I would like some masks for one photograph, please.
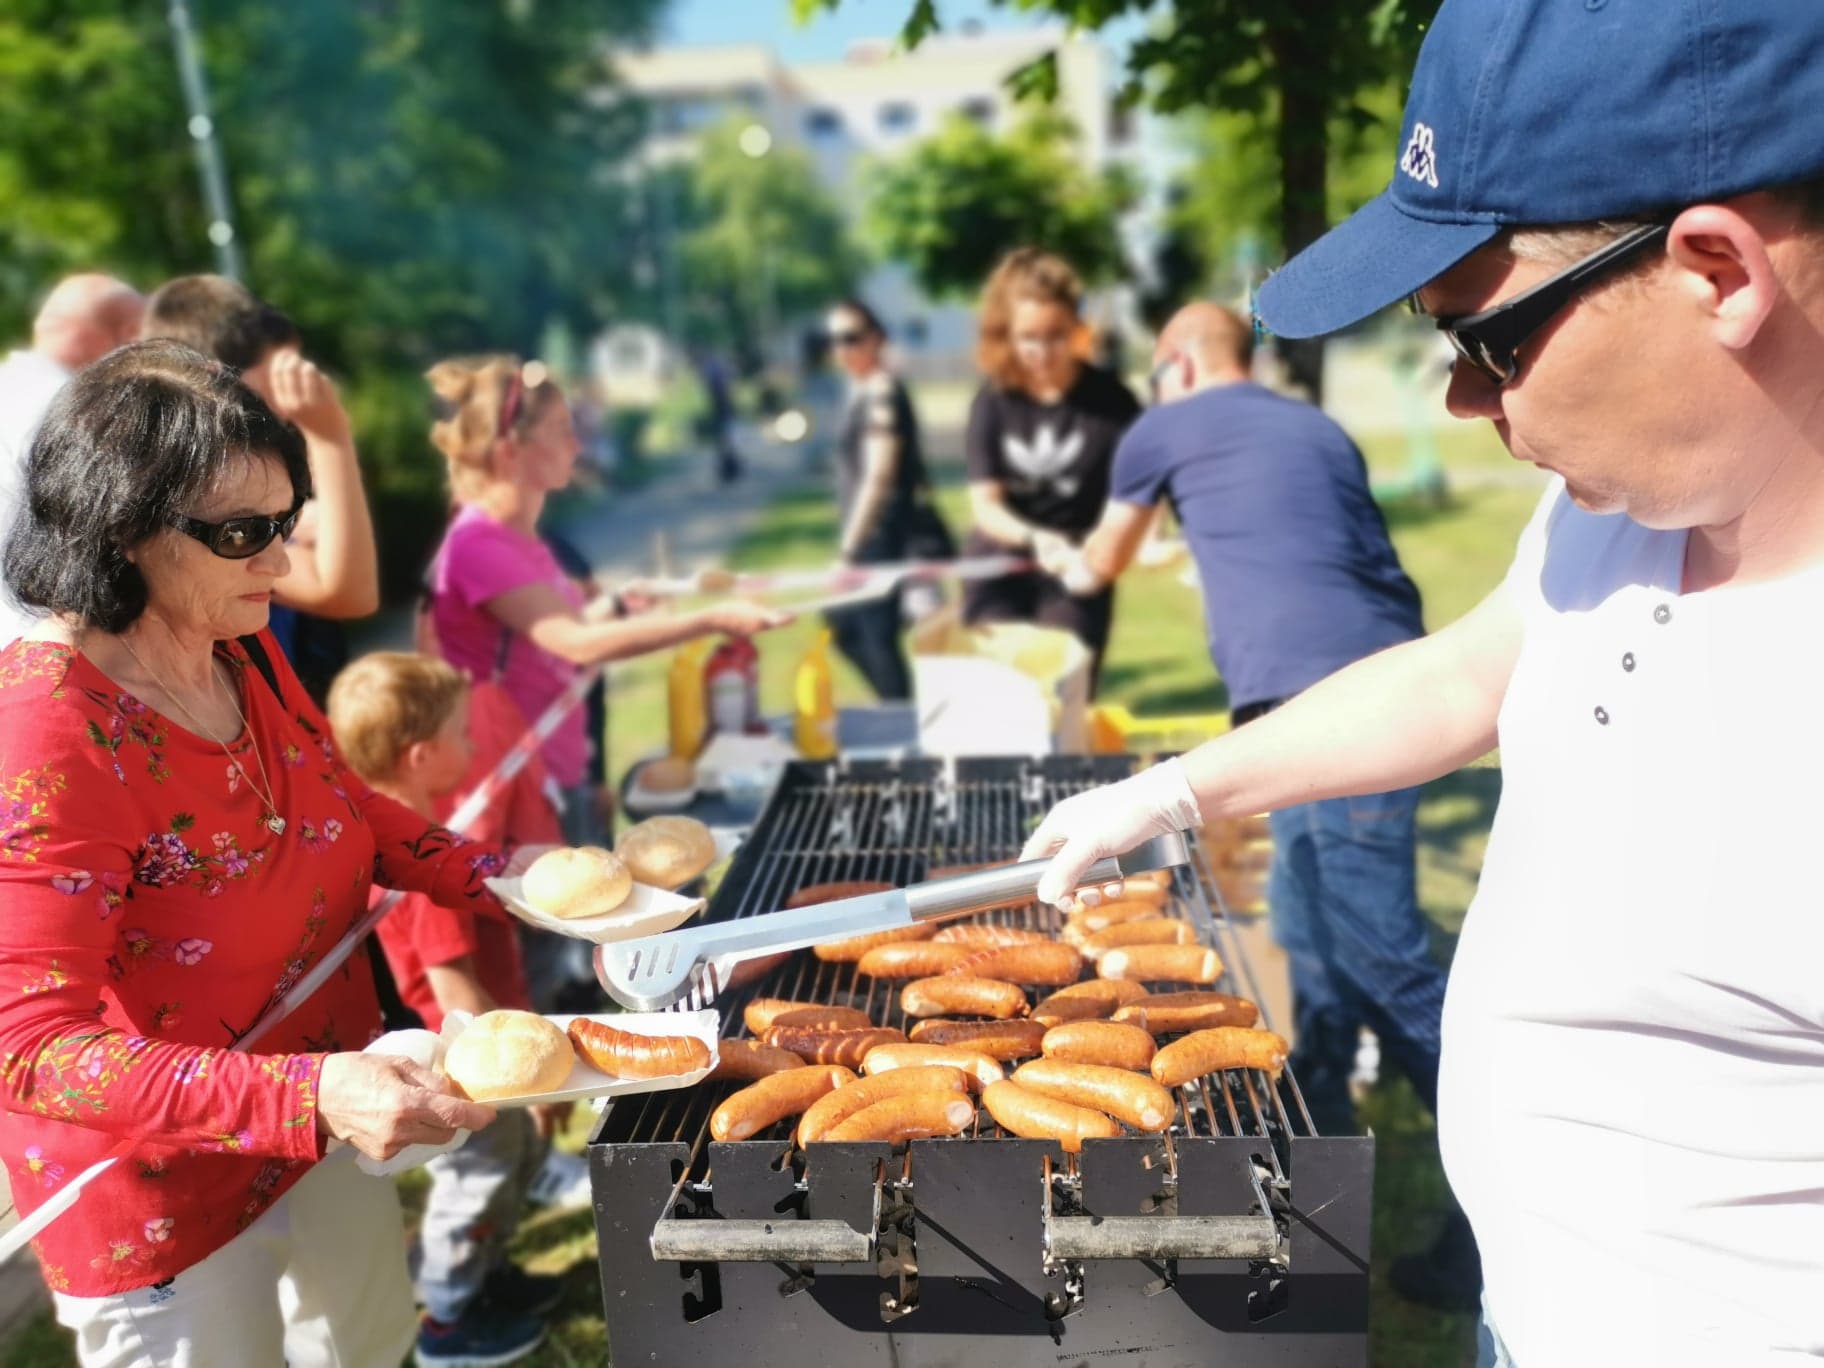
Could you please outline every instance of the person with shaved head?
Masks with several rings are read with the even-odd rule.
[[[1278,394],[1250,380],[1253,328],[1229,308],[1201,300],[1179,310],[1158,337],[1151,376],[1155,405],[1123,437],[1114,459],[1110,500],[1099,523],[1071,564],[1057,566],[1070,593],[1093,594],[1130,565],[1161,503],[1173,506],[1202,581],[1208,641],[1237,726],[1248,724],[1334,672],[1383,649],[1423,635],[1420,595],[1398,561],[1356,445],[1334,421],[1309,404]],[[1274,932],[1290,958],[1296,1032],[1294,1067],[1320,1133],[1349,1134],[1358,1129],[1349,1087],[1362,1026],[1370,1026],[1428,1108],[1435,1106],[1445,975],[1433,957],[1415,886],[1416,787],[1381,794],[1296,804],[1271,814],[1275,850],[1268,891]],[[1480,1287],[1466,1224],[1453,1214],[1446,1269],[1463,1271],[1442,1298],[1473,1305]]]
[[[34,321],[31,348],[12,351],[0,365],[0,543],[16,521],[23,488],[23,473],[30,442],[53,398],[72,374],[136,336],[145,302],[136,290],[118,279],[95,272],[66,277],[48,294]],[[0,646],[25,632],[35,620],[23,612],[8,594],[0,593]]]

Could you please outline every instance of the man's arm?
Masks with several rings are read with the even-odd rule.
[[[1499,711],[1516,663],[1523,635],[1520,611],[1505,581],[1467,616],[1432,636],[1395,646],[1343,669],[1261,719],[1114,785],[1075,796],[1056,806],[1027,844],[1022,859],[1057,855],[1039,888],[1041,901],[1065,902],[1095,859],[1127,851],[1154,834],[1332,797],[1376,793],[1415,785],[1451,772],[1495,747]]]
[[[1112,582],[1129,568],[1157,518],[1157,508],[1110,499],[1099,522],[1082,548],[1081,556],[1084,568],[1099,586]]]

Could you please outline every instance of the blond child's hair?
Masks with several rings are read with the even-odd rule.
[[[393,779],[409,746],[437,737],[467,693],[468,681],[447,663],[429,656],[407,652],[385,651],[366,655],[341,670],[328,692],[327,711],[334,735],[349,766],[366,782],[379,783]]]

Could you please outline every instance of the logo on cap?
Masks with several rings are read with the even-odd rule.
[[[1439,186],[1437,173],[1433,131],[1426,123],[1420,122],[1415,124],[1411,137],[1402,155],[1399,165],[1401,171],[1414,179],[1435,189]]]

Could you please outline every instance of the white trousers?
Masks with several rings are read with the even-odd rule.
[[[78,1358],[83,1368],[370,1368],[398,1365],[414,1341],[417,1324],[406,1266],[402,1218],[393,1180],[362,1175],[349,1149],[341,1149],[319,1163],[243,1233],[165,1284],[98,1299],[55,1295],[57,1320],[76,1333]]]

